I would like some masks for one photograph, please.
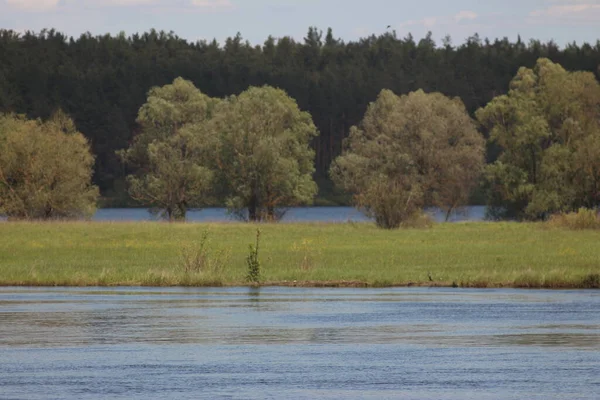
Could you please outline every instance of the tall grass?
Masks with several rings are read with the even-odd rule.
[[[585,230],[589,229],[596,230],[600,229],[600,216],[597,210],[581,208],[577,212],[556,214],[551,217],[548,222],[548,226],[556,228],[565,228],[573,230]]]

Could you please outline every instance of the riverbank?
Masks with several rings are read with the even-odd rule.
[[[432,228],[391,231],[379,230],[371,223],[321,224],[317,223],[262,225],[259,252],[262,284],[288,286],[342,286],[365,287],[403,286],[514,287],[541,288],[587,288],[600,286],[600,232],[550,229],[541,224],[519,223],[474,223],[438,224]],[[0,286],[233,286],[246,285],[248,246],[255,241],[256,225],[233,223],[194,224],[73,222],[69,223],[0,223]],[[192,271],[202,263],[194,263],[193,256],[199,254],[204,231],[209,235],[204,245],[206,261],[199,272]]]

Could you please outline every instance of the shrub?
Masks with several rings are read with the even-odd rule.
[[[548,224],[550,227],[563,228],[574,230],[600,229],[600,218],[597,210],[592,209],[580,208],[577,212],[556,214],[550,217]]]
[[[247,277],[247,281],[256,284],[260,283],[260,263],[258,257],[259,246],[260,234],[260,229],[257,229],[256,238],[256,245],[249,244],[249,253],[246,260],[248,269]]]

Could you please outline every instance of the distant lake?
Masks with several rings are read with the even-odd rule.
[[[305,207],[303,208],[291,208],[283,218],[283,222],[336,222],[338,223],[352,221],[353,222],[362,222],[371,221],[363,213],[356,209],[351,207]],[[149,221],[156,220],[159,218],[153,215],[146,209],[126,209],[119,208],[115,209],[99,209],[93,219],[95,221]],[[226,209],[222,208],[207,208],[200,211],[192,211],[188,213],[187,221],[194,222],[220,222],[235,221],[235,219],[227,213]],[[472,206],[466,208],[463,213],[457,213],[452,216],[451,222],[470,221],[479,221],[484,220],[485,216],[486,207],[482,206]],[[433,209],[428,211],[438,222],[443,222],[445,218],[444,213],[438,210]]]
[[[355,222],[367,222],[371,220],[360,211],[351,207],[299,207],[290,208],[281,222],[327,222],[332,223]],[[116,221],[159,221],[159,217],[150,213],[146,208],[105,208],[97,211],[92,220],[105,222]],[[226,212],[226,208],[208,208],[200,210],[187,212],[187,222],[232,222],[237,220]],[[486,206],[469,206],[460,212],[452,214],[449,222],[481,221],[485,219]],[[446,214],[436,209],[430,209],[426,211],[438,222],[444,222]],[[0,216],[0,222],[5,221],[5,217]]]

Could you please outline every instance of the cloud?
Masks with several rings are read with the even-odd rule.
[[[431,16],[418,20],[412,20],[406,21],[400,24],[400,27],[421,26],[427,28],[431,28],[442,25],[443,26],[454,25],[459,24],[465,21],[472,21],[478,18],[480,16],[478,14],[472,11],[461,11],[455,15],[449,16]]]
[[[554,24],[559,23],[565,24],[578,23],[600,23],[600,1],[586,0],[578,1],[573,0],[569,1],[559,1],[560,4],[554,5],[541,9],[534,10],[530,12],[527,21],[530,23],[537,23],[539,24],[550,23]]]
[[[149,4],[154,4],[158,2],[155,0],[101,0],[103,1],[97,1],[97,3],[101,5],[126,6],[131,6]]]
[[[195,7],[197,7],[201,9],[213,11],[217,11],[234,8],[233,3],[229,0],[191,0],[190,4]]]
[[[48,10],[54,8],[58,6],[60,0],[3,0],[11,7],[29,11],[43,11]]]
[[[473,20],[477,18],[478,14],[472,11],[461,11],[453,17],[456,22],[459,22],[463,20]]]
[[[146,5],[165,11],[188,11],[192,10],[204,12],[207,11],[211,12],[225,10],[233,9],[234,5],[231,0],[133,0],[0,0],[0,4],[4,2],[12,8],[28,11],[46,11],[60,6],[71,9],[87,6],[100,7],[125,7]]]

